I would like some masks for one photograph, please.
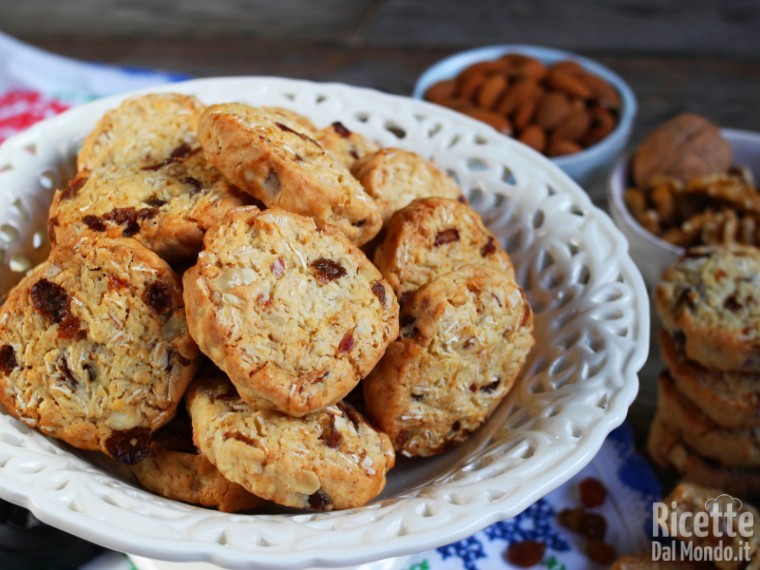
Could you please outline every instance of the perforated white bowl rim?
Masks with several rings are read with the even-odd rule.
[[[309,116],[319,127],[337,120],[384,145],[408,149],[432,159],[457,178],[471,203],[512,256],[519,278],[535,310],[536,348],[527,361],[522,380],[490,420],[466,444],[442,456],[425,460],[399,460],[380,499],[365,507],[330,513],[282,513],[231,515],[166,500],[140,489],[124,474],[94,454],[82,453],[38,434],[6,414],[0,415],[0,496],[30,509],[40,520],[105,546],[147,557],[178,561],[206,561],[232,568],[295,568],[313,566],[338,567],[418,552],[462,539],[497,521],[514,516],[575,474],[594,457],[608,433],[622,422],[638,388],[637,373],[646,359],[649,342],[649,308],[643,280],[628,254],[624,237],[578,186],[543,156],[478,122],[424,102],[353,87],[276,78],[256,77],[195,80],[151,90],[193,93],[207,103],[232,101],[288,107]],[[70,110],[6,141],[0,148],[0,288],[6,288],[46,255],[45,223],[51,192],[73,174],[73,159],[82,140],[106,109],[116,106],[123,97],[113,97]]]

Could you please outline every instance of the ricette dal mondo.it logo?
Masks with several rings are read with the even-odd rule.
[[[704,510],[684,508],[680,509],[678,503],[674,501],[669,504],[658,502],[653,503],[653,520],[652,533],[654,538],[663,537],[672,537],[680,540],[669,543],[652,541],[652,561],[675,562],[683,561],[698,562],[720,562],[724,561],[749,562],[752,553],[749,539],[753,537],[755,530],[755,522],[753,513],[742,509],[742,500],[725,494],[707,500],[704,504]]]

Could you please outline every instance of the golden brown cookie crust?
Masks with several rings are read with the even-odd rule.
[[[127,99],[116,108],[106,112],[85,140],[78,156],[77,165],[79,171],[93,171],[101,169],[124,168],[140,169],[157,165],[188,148],[198,147],[196,133],[198,120],[205,107],[196,97],[173,93],[154,93]]]
[[[341,121],[337,121],[318,131],[315,138],[324,148],[331,152],[350,170],[358,160],[368,154],[378,151],[380,148],[378,144],[368,139],[359,133],[349,130]]]
[[[744,373],[724,372],[708,368],[688,359],[666,332],[661,330],[659,336],[660,353],[673,381],[680,393],[687,397],[706,415],[718,425],[731,429],[760,428],[760,376],[756,373]]]
[[[231,211],[220,224],[207,232],[204,251],[200,254],[197,265],[186,272],[183,279],[190,331],[204,353],[231,378],[244,400],[256,406],[299,416],[333,404],[347,395],[376,364],[398,332],[398,304],[390,287],[363,254],[341,232],[330,226],[318,227],[312,219],[275,208],[261,212],[255,206]]]
[[[727,467],[703,457],[684,444],[663,422],[659,414],[656,414],[651,426],[647,442],[647,450],[650,456],[660,467],[676,471],[687,481],[722,489],[726,492],[740,496],[756,496],[760,487],[760,472],[756,469],[750,469],[731,467]]]
[[[509,257],[475,211],[465,204],[449,199],[431,197],[417,200],[395,213],[387,225],[386,237],[375,253],[374,262],[390,285],[403,305],[412,293],[438,276],[456,269],[460,265],[480,262],[491,265],[510,275],[515,274]]]
[[[265,502],[240,486],[224,478],[214,465],[205,458],[194,446],[192,440],[192,427],[186,413],[180,409],[181,419],[176,418],[166,426],[154,434],[150,449],[150,455],[139,463],[129,468],[144,488],[163,497],[191,504],[218,509],[223,512],[239,512],[261,507]]]
[[[187,401],[192,422],[195,444],[223,475],[256,495],[284,506],[317,510],[345,509],[361,506],[375,498],[385,486],[387,471],[394,465],[395,457],[388,437],[375,429],[357,412],[346,404],[340,403],[300,418],[290,416],[277,412],[253,408],[239,398],[232,385],[221,375],[197,379],[188,390]]]
[[[464,201],[462,190],[455,181],[432,162],[415,153],[395,148],[385,148],[376,152],[366,155],[355,163],[352,168],[352,173],[379,207],[384,224],[388,222],[394,213],[419,198],[436,197]]]
[[[663,372],[658,380],[658,413],[670,431],[697,453],[729,467],[760,467],[760,442],[757,437],[756,430],[750,429],[737,430],[722,428],[700,411],[685,395],[679,393],[668,372]]]
[[[81,172],[67,187],[56,192],[50,210],[49,230],[51,242],[67,247],[84,235],[99,235],[109,237],[132,237],[170,262],[175,263],[194,259],[202,247],[203,234],[212,225],[216,223],[231,209],[248,203],[251,198],[227,182],[222,175],[205,161],[199,145],[184,154],[154,168],[133,169],[128,168]]]
[[[199,124],[199,137],[207,159],[235,185],[250,193],[269,207],[277,207],[317,219],[321,223],[330,223],[345,233],[357,246],[367,242],[379,232],[382,222],[376,205],[342,163],[300,126],[283,115],[268,110],[235,103],[210,106],[202,115]]]
[[[392,440],[397,451],[409,456],[427,456],[437,454],[463,441],[487,419],[513,386],[533,344],[533,314],[522,289],[503,272],[486,265],[468,265],[443,275],[422,287],[402,309],[400,318],[402,325],[400,336],[388,349],[380,363],[364,381],[364,397],[369,416]]]
[[[164,261],[132,239],[83,239],[71,249],[54,248],[48,261],[32,271],[10,294],[0,309],[0,399],[10,413],[44,433],[83,449],[98,449],[128,464],[140,460],[147,452],[148,435],[170,420],[196,368],[197,348],[188,333],[179,279]]]
[[[656,307],[665,329],[683,345],[687,357],[709,368],[725,371],[748,372],[760,372],[760,268],[760,250],[754,247],[734,245],[726,248],[702,247],[691,249],[678,261],[665,271],[655,293]]]

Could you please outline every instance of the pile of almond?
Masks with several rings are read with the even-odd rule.
[[[483,61],[470,65],[455,77],[435,83],[424,94],[424,99],[463,113],[487,123],[502,133],[513,136],[522,142],[551,157],[575,153],[604,139],[616,128],[621,102],[620,96],[616,89],[604,80],[584,70],[578,63],[568,60],[549,66],[532,57],[512,53],[495,60]]]

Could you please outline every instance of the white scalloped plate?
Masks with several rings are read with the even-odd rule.
[[[194,93],[207,103],[234,101],[289,107],[308,116],[320,127],[336,120],[386,146],[406,147],[432,159],[456,176],[472,204],[513,257],[519,278],[534,308],[537,345],[525,367],[523,379],[488,423],[465,446],[428,460],[399,460],[380,499],[365,507],[332,513],[231,515],[162,499],[142,490],[107,463],[39,435],[6,414],[0,415],[0,496],[30,509],[43,521],[110,548],[153,558],[180,561],[206,561],[232,568],[293,568],[311,566],[343,566],[417,552],[464,538],[494,522],[515,515],[578,472],[595,455],[608,433],[622,422],[638,388],[637,372],[647,358],[650,313],[644,284],[628,253],[625,239],[604,213],[594,207],[584,192],[546,158],[474,120],[427,103],[346,86],[272,78],[221,78],[174,84],[154,90]],[[0,290],[16,283],[22,271],[46,256],[45,219],[51,191],[73,173],[73,158],[80,142],[104,111],[122,100],[118,96],[73,109],[7,141],[0,149]]]

